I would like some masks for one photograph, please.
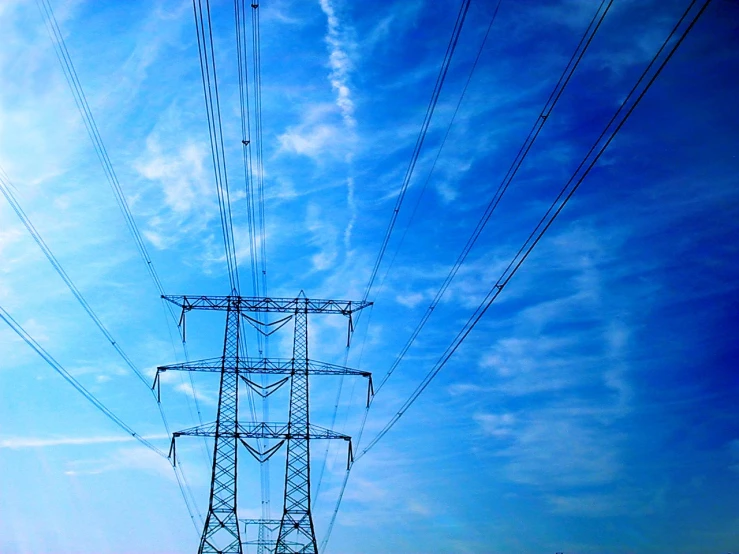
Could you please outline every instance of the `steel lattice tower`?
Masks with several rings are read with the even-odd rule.
[[[229,302],[227,309],[227,313],[219,392],[219,399],[216,426],[209,507],[198,553],[240,554],[242,550],[236,509],[237,503],[237,457],[238,377],[239,360],[240,318],[239,310]],[[217,548],[220,543],[226,548]]]
[[[341,439],[349,442],[349,461],[352,455],[351,437],[310,424],[309,375],[353,375],[368,378],[368,403],[373,392],[370,373],[308,359],[308,313],[340,314],[349,318],[349,337],[352,330],[352,314],[371,304],[367,302],[307,299],[301,291],[300,297],[290,299],[232,296],[163,296],[182,308],[181,325],[185,326],[185,314],[192,310],[214,310],[226,312],[226,326],[222,357],[158,367],[154,385],[160,390],[160,372],[176,370],[220,373],[219,403],[216,422],[173,433],[171,452],[176,464],[175,439],[181,436],[202,436],[215,438],[209,506],[198,553],[243,554],[243,544],[250,544],[282,554],[299,552],[318,554],[311,510],[310,485],[310,441],[318,439]],[[237,512],[238,446],[240,442],[258,462],[263,463],[287,443],[286,467],[283,516],[279,521],[244,520],[240,523],[260,523],[260,535],[256,542],[242,543]],[[241,319],[248,313],[269,313],[291,314],[294,319],[293,356],[289,359],[240,357]],[[288,423],[254,422],[242,424],[238,416],[238,396],[240,379],[261,396],[270,394],[289,381],[291,386]],[[270,385],[259,385],[250,378],[251,374],[286,375]],[[246,439],[270,439],[280,442],[263,450],[248,443]],[[262,531],[265,526],[279,531],[276,544],[264,539]]]
[[[284,506],[275,553],[283,553],[296,552],[289,545],[290,539],[299,544],[309,546],[299,552],[318,552],[311,510],[310,478],[309,404],[308,359],[308,314],[307,299],[301,298],[296,307],[293,352],[293,370],[291,382],[289,414],[289,432],[292,438],[288,442],[285,483]]]

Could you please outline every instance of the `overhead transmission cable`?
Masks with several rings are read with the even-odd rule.
[[[48,260],[94,323],[136,376],[152,394],[156,395],[150,386],[149,382],[114,338],[94,311],[48,246],[17,200],[11,189],[12,185],[4,169],[0,166],[0,190],[13,210],[29,232]]]
[[[242,141],[242,156],[243,162],[252,287],[254,296],[267,296],[267,275],[266,240],[264,200],[261,101],[261,54],[258,0],[248,4],[243,0],[234,0],[234,9],[236,32],[236,42]],[[270,459],[260,462],[260,487],[262,520],[271,520]],[[261,329],[262,321],[260,315],[256,314],[255,328],[259,357],[269,357],[269,335]],[[247,23],[246,10],[251,8],[252,92],[249,86]],[[269,395],[263,395],[262,400],[262,421],[269,421]],[[265,527],[261,525],[259,529],[259,552],[264,551],[263,544],[267,539]],[[254,403],[250,402],[253,420],[257,421]],[[268,385],[268,376],[261,375],[262,386]],[[254,93],[250,101],[250,92]],[[254,124],[252,133],[252,119]]]
[[[209,134],[213,171],[219,207],[219,214],[231,294],[239,295],[241,291],[233,226],[233,220],[224,142],[213,34],[209,0],[205,0],[205,8],[202,0],[192,0],[194,15],[203,90]],[[249,390],[248,397],[251,412],[255,414],[253,394]],[[240,340],[239,348],[246,354],[246,343]]]
[[[434,112],[455,51],[470,4],[470,0],[462,0],[457,17],[440,69],[413,151],[387,228],[377,257],[370,276],[363,298],[365,302],[370,294],[386,251],[417,162]],[[337,394],[332,422],[335,422],[341,391],[341,386]],[[325,460],[321,470],[318,485],[315,491],[315,498],[317,498],[325,467]],[[328,445],[325,453],[328,454]]]
[[[653,71],[655,65],[666,48],[695,6],[697,0],[692,0],[687,8],[608,123],[585,157],[509,264],[478,307],[433,367],[396,414],[354,459],[354,464],[377,444],[411,406],[456,351],[527,258],[595,165],[662,71],[709,5],[711,0],[706,0],[695,14],[690,22],[682,31],[660,63]],[[351,466],[346,472],[337,503],[328,528],[328,532],[321,544],[321,551],[325,550],[339,510],[350,472]],[[637,93],[639,86],[647,79],[646,85]],[[603,141],[609,129],[612,129],[607,139]]]
[[[49,0],[37,0],[37,6],[40,11],[60,65],[95,151],[133,239],[160,296],[164,295],[163,287],[131,211],[99,131],[62,33]],[[111,340],[100,321],[83,298],[79,296],[76,288],[70,280],[67,284],[86,310],[113,345],[118,350],[117,342]],[[65,281],[66,273],[47,249],[37,240],[39,245]],[[162,301],[162,305],[176,324],[177,320],[171,305]],[[158,407],[168,434],[169,428],[159,401]],[[122,351],[119,352],[130,367],[130,360]],[[201,414],[196,398],[195,403],[199,418],[202,424]],[[183,473],[181,482],[179,475],[177,479],[182,491],[182,481],[186,481]],[[140,372],[132,367],[133,371],[141,378]],[[188,351],[182,339],[186,358]]]
[[[363,297],[363,301],[367,300],[370,294],[379,269],[386,251],[417,162],[434,112],[456,48],[471,0],[462,0],[457,17],[432,93],[411,157],[409,164],[400,188],[392,214],[376,259]]]
[[[259,273],[260,262],[259,257],[257,232],[258,220],[255,207],[257,202],[255,188],[257,188],[254,167],[254,145],[258,142],[252,136],[250,92],[249,87],[249,73],[247,63],[248,54],[247,45],[246,5],[245,0],[234,0],[236,31],[237,62],[239,78],[239,94],[242,138],[242,155],[244,170],[245,193],[247,212],[247,223],[249,238],[251,269],[252,289],[255,296],[260,296],[261,281]],[[257,333],[259,342],[261,342],[261,334]]]
[[[418,159],[445,80],[470,6],[470,0],[463,0],[460,5],[456,20],[446,50],[418,136],[388,225],[363,296],[363,301],[367,300],[370,294],[386,251]],[[338,407],[339,399],[337,395],[336,407]],[[332,419],[336,419],[336,410]],[[341,388],[337,394],[341,395]],[[329,530],[327,537],[331,535]],[[316,491],[320,490],[320,485]]]
[[[442,152],[446,144],[457,115],[465,97],[492,28],[497,16],[502,0],[498,0],[487,28],[462,90],[443,137],[440,143],[435,156],[428,173],[419,192],[411,214],[406,224],[402,235],[394,251],[393,255],[380,284],[379,289],[383,289],[384,283],[388,276],[402,247],[408,232],[414,220],[419,208],[424,194],[433,175]]]
[[[609,9],[612,1],[606,6],[606,0],[603,0],[594,14],[579,42],[529,133],[513,161],[466,246],[409,339],[386,374],[375,389],[375,396],[390,377],[426,323],[463,262],[480,233],[514,177],[568,83]],[[421,197],[430,179],[471,80],[500,7],[500,0],[495,8],[453,114],[421,191],[409,221],[383,278],[383,283],[386,279],[420,203]],[[335,510],[322,545],[327,545],[348,480],[348,470],[341,487]],[[366,406],[357,439],[357,445],[360,444],[369,413],[370,406]],[[370,402],[375,401],[373,396]]]
[[[488,204],[485,210],[452,267],[414,330],[389,369],[375,389],[376,395],[381,390],[403,359],[428,321],[486,226],[532,148],[541,131],[549,118],[605,18],[614,0],[602,0],[576,48],[535,121],[529,133]]]
[[[117,416],[89,391],[76,379],[67,371],[29,334],[25,330],[1,305],[0,308],[0,316],[11,329],[21,338],[58,373],[84,397],[109,419],[125,432],[146,447],[165,459],[167,458],[167,454],[155,446],[141,435],[136,432],[127,424]]]
[[[49,0],[37,0],[37,5],[40,11],[60,65],[95,151],[132,237],[160,296],[165,294],[161,281],[155,268],[126,199],[91,110],[62,33]],[[175,324],[178,320],[171,304],[161,300],[162,304]],[[197,399],[194,400],[199,419],[202,424],[202,417]],[[186,359],[188,357],[184,338],[180,332]]]
[[[380,287],[381,288],[394,263],[397,254],[401,247],[410,226],[420,205],[420,201],[433,173],[441,153],[446,143],[457,114],[466,94],[468,88],[488,38],[492,26],[496,19],[502,0],[498,0],[480,46],[469,72],[468,76],[442,140],[438,149],[431,167],[419,193],[416,203],[397,247],[383,277]],[[341,387],[339,387],[335,403],[331,429],[333,427],[337,414],[341,392]],[[325,467],[325,459],[319,477],[318,484],[315,490],[314,505],[318,496]],[[325,451],[328,452],[328,444]],[[374,389],[376,394],[378,389]]]
[[[240,289],[231,207],[222,125],[215,55],[213,41],[212,25],[209,0],[205,0],[205,11],[202,0],[193,0],[193,9],[195,18],[197,39],[206,112],[208,124],[213,169],[218,200],[225,255],[229,277],[230,290],[238,294]]]
[[[48,0],[37,0],[37,4],[42,13],[51,40],[78,109],[82,117],[84,124],[108,181],[112,189],[127,226],[151,277],[160,295],[164,294],[163,287],[126,199],[91,110],[65,42],[52,8]]]
[[[245,3],[235,0],[236,37],[242,131],[242,154],[244,158],[248,224],[252,267],[252,279],[255,295],[259,295],[261,283],[261,293],[266,295],[266,258],[263,198],[261,120],[261,77],[259,69],[260,57],[259,51],[258,2],[252,3],[253,53],[255,126],[257,139],[256,156],[256,179],[251,153],[250,120],[248,98],[248,81],[246,77]],[[233,229],[233,223],[222,127],[217,75],[209,0],[205,0],[205,11],[202,0],[193,0],[202,82],[208,122],[212,157],[226,257],[232,294],[241,294]],[[255,228],[253,184],[256,180],[259,208],[258,223],[261,237],[260,246],[261,259],[257,261],[255,242]],[[261,470],[262,509],[269,511],[269,471]],[[253,391],[249,389],[247,393],[252,417],[257,420]],[[264,352],[262,338],[258,337],[260,354]],[[261,278],[255,278],[257,264],[261,268]],[[246,354],[246,344],[243,338],[240,347]]]
[[[171,438],[171,431],[165,414],[156,394],[142,373],[124,351],[102,322],[74,283],[42,237],[15,197],[11,189],[15,188],[4,169],[0,165],[0,189],[13,210],[22,222],[51,264],[89,316],[111,345],[152,395],[154,399],[167,435]],[[186,504],[188,501],[185,492],[180,484]],[[177,474],[178,469],[173,466],[179,484],[180,478]],[[191,497],[192,493],[190,489],[185,487]],[[181,480],[186,481],[183,472]]]
[[[263,292],[266,296],[267,284],[266,226],[265,216],[263,152],[262,111],[261,53],[260,9],[258,0],[253,0],[252,5],[252,46],[253,62],[252,66],[254,86],[253,86],[255,118],[255,128],[257,143],[256,149],[257,157],[257,183],[259,214],[259,227],[260,267]]]
[[[452,356],[522,265],[569,201],[616,136],[685,38],[712,0],[706,0],[660,62],[657,68],[653,70],[654,66],[692,10],[698,0],[693,0],[687,8],[594,143],[529,236],[511,260],[496,282],[432,368],[395,415],[355,458],[355,462],[366,454],[396,423],[427,387]],[[646,79],[646,83],[640,90],[638,89]]]
[[[165,459],[174,467],[168,455],[150,442],[147,438],[138,433],[113,412],[101,401],[87,389],[76,379],[23,328],[4,308],[0,305],[0,318],[55,371],[97,409],[123,431],[148,449]],[[200,529],[195,522],[195,518],[191,504],[192,499],[188,500],[184,485],[175,469],[175,475],[189,514],[196,531]]]
[[[326,441],[326,445],[315,488],[314,487],[312,501],[314,510],[316,507],[318,498],[320,493],[328,458],[331,441]],[[328,427],[330,429],[335,429],[339,406],[344,383],[343,374],[337,388],[337,389],[331,421]],[[342,364],[345,368],[348,363],[348,359],[350,350],[350,346],[348,344],[345,349],[343,364]]]

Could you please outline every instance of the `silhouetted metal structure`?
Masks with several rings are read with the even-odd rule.
[[[347,342],[352,332],[352,314],[372,304],[368,302],[308,299],[302,292],[297,298],[272,298],[232,296],[162,296],[182,309],[181,324],[184,332],[186,313],[192,310],[214,310],[227,312],[222,357],[158,367],[154,387],[160,390],[160,373],[173,370],[220,373],[219,401],[216,421],[173,433],[170,455],[175,455],[176,438],[182,436],[201,436],[215,438],[209,506],[198,553],[242,554],[244,544],[250,544],[277,553],[318,553],[311,508],[310,481],[310,441],[320,439],[340,439],[348,442],[348,464],[352,458],[351,437],[310,423],[309,375],[352,375],[368,378],[367,402],[373,393],[370,373],[308,359],[308,314],[340,314],[349,318]],[[277,542],[266,540],[261,532],[259,540],[242,543],[237,512],[238,446],[240,442],[259,463],[265,462],[287,442],[286,467],[283,512],[281,520],[246,520],[247,524],[260,522],[260,530],[277,530]],[[293,358],[252,358],[241,355],[240,347],[242,318],[253,322],[248,313],[282,313],[294,318]],[[238,385],[239,379],[258,394],[268,396],[290,381],[289,417],[287,423],[259,422],[240,423],[238,415]],[[270,385],[260,385],[250,378],[250,374],[286,375]],[[269,447],[253,446],[248,439],[266,439],[278,442]]]

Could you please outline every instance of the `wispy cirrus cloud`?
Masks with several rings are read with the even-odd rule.
[[[118,447],[112,454],[97,458],[75,460],[68,463],[64,474],[70,477],[75,477],[91,475],[98,475],[111,472],[139,471],[156,474],[169,482],[177,480],[168,461],[154,452],[142,446]]]
[[[165,204],[173,211],[184,216],[190,215],[193,210],[202,206],[204,199],[208,199],[212,196],[207,171],[204,166],[207,154],[204,146],[191,142],[186,143],[178,148],[176,152],[165,153],[160,142],[157,137],[151,136],[146,140],[146,154],[135,163],[135,168],[144,178],[161,183]]]
[[[338,255],[339,239],[339,233],[337,228],[327,219],[320,206],[315,203],[311,203],[308,207],[306,218],[306,227],[310,234],[310,244],[319,250],[312,257],[313,268],[320,271],[332,268]]]
[[[330,0],[320,0],[321,8],[327,18],[327,33],[324,39],[329,47],[329,66],[331,70],[329,77],[332,87],[336,94],[336,104],[341,112],[343,120],[348,129],[356,128],[355,108],[350,87],[350,76],[353,66],[349,52],[356,47],[354,41],[349,38],[351,30],[342,24],[336,12],[334,3]]]
[[[135,437],[122,435],[115,435],[113,436],[69,437],[38,438],[34,437],[16,437],[0,439],[0,448],[12,449],[43,448],[61,446],[80,446],[132,442],[136,441]],[[143,436],[141,437],[146,440],[162,440],[170,438],[165,434],[156,434]]]
[[[347,150],[343,140],[344,132],[340,125],[330,120],[335,111],[335,107],[330,104],[320,103],[309,106],[304,112],[302,121],[298,124],[289,126],[278,138],[282,152],[306,156],[320,162],[327,155],[329,159]]]
[[[210,406],[217,406],[217,400],[210,395],[206,393],[201,389],[194,388],[191,383],[186,382],[182,382],[174,387],[176,391],[180,392],[197,401]]]

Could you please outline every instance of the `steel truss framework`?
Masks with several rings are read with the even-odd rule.
[[[249,374],[286,375],[292,375],[293,369],[293,359],[283,358],[256,358],[246,357],[239,359],[239,368],[227,368],[226,371],[234,371],[248,383],[254,384],[249,378]],[[220,373],[223,369],[222,358],[211,358],[184,363],[158,366],[152,388],[157,390],[158,399],[160,399],[160,374],[169,371],[182,371]],[[374,393],[372,374],[368,372],[328,363],[314,360],[308,360],[308,375],[340,375],[359,376],[368,378],[367,405]],[[270,388],[274,393],[273,384],[261,388]],[[284,382],[278,381],[281,386]]]
[[[325,439],[340,439],[348,442],[348,464],[352,458],[351,437],[310,423],[309,375],[354,375],[368,378],[368,402],[372,391],[371,373],[308,359],[308,313],[339,314],[349,317],[348,338],[352,331],[352,314],[372,304],[368,302],[308,299],[302,293],[296,298],[271,298],[232,296],[162,296],[182,309],[181,323],[184,335],[185,314],[192,310],[219,310],[227,313],[222,357],[180,364],[159,366],[153,386],[160,390],[160,373],[173,370],[221,373],[217,421],[173,433],[170,453],[176,461],[175,438],[182,436],[202,436],[215,438],[209,507],[198,553],[243,554],[243,544],[241,539],[237,514],[237,446],[240,441],[259,462],[267,461],[285,442],[287,447],[283,513],[280,520],[261,521],[260,529],[278,530],[277,543],[260,538],[258,546],[281,553],[318,553],[311,509],[310,482],[310,440]],[[295,323],[292,359],[240,357],[239,345],[242,319],[251,320],[246,313],[291,313]],[[264,397],[290,380],[289,419],[287,423],[252,422],[241,424],[238,419],[238,387],[239,377]],[[248,378],[252,374],[288,375],[285,379],[261,388]],[[263,439],[280,441],[264,450],[253,447],[245,439]]]
[[[281,523],[281,519],[241,519],[240,521],[244,526],[244,535],[246,539],[243,543],[245,545],[252,545],[270,552],[274,552],[276,547],[276,540],[265,540],[262,533],[259,534],[257,539],[251,540],[248,539],[248,529],[250,525],[254,525],[259,526],[260,531],[265,528],[270,532],[274,532],[278,531]],[[302,545],[295,543],[291,543],[291,547],[300,548]]]

